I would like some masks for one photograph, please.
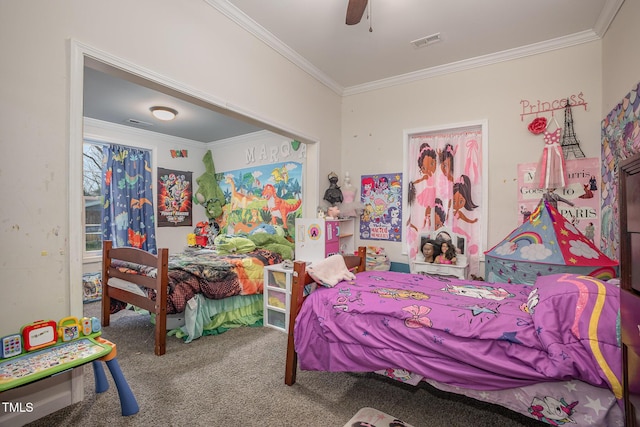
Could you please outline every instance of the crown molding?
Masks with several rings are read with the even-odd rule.
[[[605,4],[598,18],[594,27],[594,31],[601,39],[604,35],[608,29],[611,23],[614,19],[617,13],[623,4],[624,0],[608,0]]]
[[[226,0],[203,0],[207,3],[236,23],[242,28],[253,35],[307,73],[332,90],[338,95],[342,95],[343,87],[336,82],[295,51],[281,41],[259,24]]]
[[[343,87],[277,38],[263,27],[226,0],[203,0],[213,7],[306,72],[339,95],[348,96],[448,74],[485,66],[539,54],[601,39],[616,15],[624,0],[608,0],[605,5],[596,23],[594,30],[589,30],[550,40],[504,51],[421,70],[392,77],[349,87]]]
[[[601,39],[593,31],[589,30],[583,32],[542,42],[491,54],[434,67],[359,85],[348,87],[343,91],[343,96],[347,96],[389,87],[467,70],[534,55],[593,41]]]

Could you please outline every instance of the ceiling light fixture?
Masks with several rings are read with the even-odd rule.
[[[167,107],[156,106],[149,108],[153,116],[160,120],[167,121],[173,120],[178,113],[177,111],[171,108]]]

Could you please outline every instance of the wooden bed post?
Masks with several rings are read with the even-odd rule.
[[[110,320],[110,302],[109,287],[107,286],[108,280],[108,272],[111,265],[111,260],[109,253],[112,247],[112,241],[103,241],[102,254],[102,274],[101,278],[102,286],[102,300],[101,304],[102,308],[102,316],[101,322],[102,326],[109,326]]]
[[[168,266],[169,250],[161,247],[156,255],[137,248],[128,247],[122,248],[113,248],[112,241],[103,241],[102,266],[102,326],[109,326],[110,321],[111,301],[112,297],[119,301],[130,304],[155,314],[155,336],[154,353],[159,356],[166,353],[166,338],[168,283]],[[113,266],[122,261],[128,262],[143,266],[155,268],[156,277],[123,271]],[[148,290],[155,290],[156,294],[155,301],[150,298],[148,294],[144,295],[116,286],[109,286],[110,278],[116,278]]]
[[[358,246],[358,251],[357,256],[359,257],[359,261],[360,261],[355,272],[362,272],[366,270],[366,250],[367,250],[365,246],[360,246],[359,248]]]
[[[160,248],[158,254],[157,277],[160,277],[160,288],[157,292],[155,307],[156,318],[155,319],[155,346],[154,350],[155,354],[159,356],[165,354],[166,350],[166,340],[167,332],[166,327],[167,313],[168,276],[168,248]]]
[[[303,300],[304,288],[304,280],[306,272],[306,263],[303,261],[295,261],[292,284],[292,293],[290,299],[290,305],[287,352],[286,358],[285,379],[285,384],[290,386],[294,384],[296,380],[297,366],[297,353],[295,352],[294,337],[294,328],[295,320],[299,312]]]
[[[313,281],[306,272],[306,262],[302,261],[295,261],[294,263],[290,305],[288,337],[285,372],[285,384],[290,386],[294,384],[296,380],[297,366],[297,354],[295,350],[294,331],[295,321],[299,312],[304,299],[304,289],[305,285]],[[366,247],[360,246],[357,255],[345,255],[344,257],[346,266],[355,273],[363,272],[366,268]]]

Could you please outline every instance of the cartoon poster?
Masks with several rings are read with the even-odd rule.
[[[567,178],[569,185],[563,188],[556,189],[555,193],[560,197],[558,201],[558,211],[598,247],[600,242],[600,162],[598,158],[566,159]],[[534,184],[534,177],[537,163],[518,164],[518,226],[525,222],[541,200],[544,190],[536,188]]]
[[[360,218],[360,239],[379,240],[384,240],[400,242],[402,238],[402,173],[388,174],[367,175],[361,176],[361,201],[364,206],[364,210]]]
[[[254,232],[263,231],[288,237],[295,238],[295,217],[302,217],[302,164],[295,162],[283,162],[223,172],[217,175],[220,187],[224,193],[226,203],[223,209],[223,214],[218,222],[221,228],[221,233],[230,234],[249,234]]]
[[[158,227],[192,226],[192,172],[187,172],[158,168],[158,212],[157,219]]]

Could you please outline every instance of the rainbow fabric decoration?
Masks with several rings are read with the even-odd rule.
[[[533,284],[538,276],[565,272],[588,275],[603,280],[608,280],[617,276],[618,262],[611,259],[603,253],[556,209],[542,199],[538,206],[531,215],[529,220],[513,231],[503,240],[485,253],[486,257],[485,271],[488,282],[501,282]]]

